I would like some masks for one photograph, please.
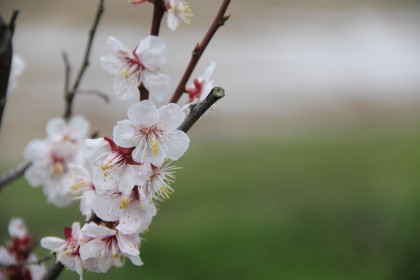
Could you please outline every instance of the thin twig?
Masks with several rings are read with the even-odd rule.
[[[89,32],[89,36],[82,63],[77,76],[72,87],[70,91],[65,94],[66,106],[65,112],[63,116],[65,119],[69,119],[72,114],[72,106],[73,100],[77,92],[80,83],[85,71],[89,65],[89,58],[95,33],[97,29],[100,18],[104,11],[104,0],[100,0],[98,6],[96,14],[93,25]]]
[[[206,98],[201,102],[195,105],[191,105],[190,108],[191,110],[189,114],[185,119],[178,129],[179,130],[183,131],[186,133],[204,113],[217,101],[225,96],[224,89],[220,87],[214,87]]]
[[[60,262],[56,262],[45,272],[47,273],[43,276],[42,280],[50,280],[57,279],[59,275],[62,271],[64,268],[63,264],[60,263]]]
[[[9,26],[11,33],[11,35],[13,35],[15,27],[15,23],[18,15],[19,14],[19,10],[13,10],[13,12],[11,18],[9,22]]]
[[[0,190],[6,185],[11,182],[23,175],[24,173],[31,164],[30,162],[23,162],[19,164],[14,168],[4,173],[0,176]]]
[[[231,0],[224,0],[219,10],[210,27],[201,42],[196,44],[194,49],[189,63],[169,103],[177,103],[180,98],[185,90],[186,85],[200,58],[210,41],[220,26],[224,25],[225,22],[229,19],[230,15],[224,15]]]
[[[165,12],[164,1],[160,0],[154,0],[154,6],[153,17],[152,22],[150,35],[158,36],[159,34],[160,26],[162,18]]]
[[[109,98],[107,94],[102,92],[98,90],[78,90],[77,93],[80,94],[86,94],[95,95],[99,97],[105,101],[107,103],[109,102]]]
[[[62,56],[65,68],[65,79],[64,90],[64,94],[67,95],[69,91],[70,81],[70,75],[71,69],[70,64],[69,62],[67,53],[63,51],[62,54]]]

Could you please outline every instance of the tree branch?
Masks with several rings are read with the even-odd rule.
[[[165,12],[164,2],[161,0],[155,0],[153,1],[154,5],[153,17],[152,22],[150,35],[158,36],[159,34],[160,26],[162,18]]]
[[[178,129],[179,130],[183,131],[186,133],[205,112],[217,101],[225,96],[224,89],[220,87],[214,87],[205,99],[201,102],[195,105],[191,105],[190,108],[191,110],[189,114],[185,119]]]
[[[213,36],[216,32],[220,26],[224,25],[225,22],[229,19],[230,15],[224,15],[230,2],[230,0],[224,0],[214,20],[201,42],[197,43],[194,49],[189,63],[169,103],[177,103],[180,98],[185,90],[186,85],[202,54],[206,48]]]
[[[13,55],[12,40],[15,24],[18,14],[18,10],[14,10],[11,18],[9,23],[7,25],[0,16],[0,125],[1,127],[2,118],[7,99],[8,85],[9,81]]]
[[[26,170],[31,164],[30,162],[22,162],[14,168],[4,173],[0,176],[0,190],[6,185],[16,179],[23,175]]]
[[[42,280],[50,280],[57,279],[59,275],[62,271],[64,268],[64,267],[60,262],[56,262],[45,272],[47,273],[43,276]]]
[[[99,2],[96,14],[93,25],[89,32],[89,36],[83,60],[77,76],[71,89],[71,90],[66,92],[65,97],[66,103],[66,107],[65,112],[63,116],[65,119],[69,119],[72,114],[72,106],[73,100],[78,89],[80,83],[85,71],[89,65],[89,58],[95,33],[97,29],[100,18],[104,11],[104,0],[99,0]]]

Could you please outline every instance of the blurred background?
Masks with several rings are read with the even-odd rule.
[[[139,269],[128,262],[123,269],[114,269],[107,275],[84,274],[86,279],[300,279],[420,279],[420,2],[413,0],[265,0],[259,1],[233,0],[228,10],[233,16],[216,34],[204,54],[193,76],[200,75],[213,59],[217,64],[215,75],[216,84],[225,88],[227,96],[190,131],[191,145],[187,153],[177,164],[183,168],[178,173],[173,196],[159,206],[159,211],[141,245],[141,256],[145,265]],[[0,13],[7,20],[15,7],[20,9],[14,40],[15,51],[26,61],[26,69],[8,100],[0,135],[0,170],[7,170],[23,160],[22,151],[31,138],[45,138],[45,124],[49,119],[63,114],[64,68],[60,52],[67,51],[72,67],[72,78],[78,70],[98,1],[74,0],[11,1],[1,0]],[[82,82],[81,89],[94,89],[107,93],[111,99],[109,105],[93,95],[78,96],[74,105],[75,113],[84,115],[91,121],[92,131],[99,131],[101,136],[111,135],[114,124],[125,117],[126,109],[133,101],[122,102],[113,97],[111,77],[100,68],[99,57],[112,52],[105,39],[112,34],[132,49],[149,31],[152,9],[150,4],[133,6],[125,1],[106,1],[106,8],[94,44],[89,68]],[[30,188],[22,178],[0,192],[0,243],[8,239],[6,229],[10,217],[22,216],[37,238],[49,235],[62,236],[62,229],[76,220],[83,221],[76,204],[70,208],[58,209],[46,204],[41,189]],[[169,48],[168,61],[162,70],[171,75],[174,89],[188,62],[193,46],[202,38],[222,1],[191,0],[190,4],[195,16],[192,25],[183,25],[175,32],[168,31],[164,17],[161,34],[166,40]],[[62,279],[77,279],[76,273],[64,272]],[[46,250],[38,249],[39,256],[47,255]]]

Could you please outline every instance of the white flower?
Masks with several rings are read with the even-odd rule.
[[[45,267],[41,264],[36,264],[13,266],[14,265],[26,262],[36,263],[37,259],[35,255],[31,253],[33,248],[34,242],[22,219],[18,218],[14,218],[10,220],[8,228],[9,233],[12,240],[6,247],[0,247],[0,266],[3,266],[0,272],[0,279],[27,279],[25,277],[29,277],[34,280],[42,279],[42,278],[45,273]]]
[[[43,140],[35,139],[30,142],[24,151],[24,158],[32,163],[29,168],[25,171],[25,177],[31,186],[35,187],[38,186],[43,185],[43,189],[48,201],[58,207],[64,207],[71,203],[72,197],[70,190],[64,183],[63,180],[68,171],[68,163],[77,163],[81,164],[81,160],[78,148],[73,144],[66,142],[54,142],[47,139]]]
[[[41,239],[41,246],[51,251],[56,254],[57,261],[62,263],[67,269],[77,272],[82,280],[83,266],[82,260],[79,253],[80,247],[79,241],[82,237],[79,223],[74,222],[71,228],[66,227],[64,231],[65,236],[65,240],[55,237],[46,237]]]
[[[133,160],[131,155],[133,149],[119,147],[110,139],[106,137],[105,138],[95,139],[90,139],[86,140],[83,152],[86,163],[93,165],[93,183],[97,194],[110,194],[116,192],[121,192],[125,194],[130,193],[134,185],[142,185],[146,180],[147,171],[145,171],[143,166]]]
[[[190,140],[185,133],[177,129],[181,124],[185,118],[185,114],[179,106],[173,103],[163,106],[158,110],[154,104],[148,100],[144,100],[130,106],[127,113],[128,120],[119,121],[113,130],[113,137],[116,144],[126,148],[135,147],[132,153],[132,157],[135,161],[143,163],[150,163],[156,166],[161,166],[165,159],[176,160],[180,158],[188,148]]]
[[[170,2],[166,3],[166,7],[168,14],[167,21],[168,27],[172,30],[176,30],[181,23],[182,21],[188,24],[190,24],[192,20],[193,16],[192,12],[187,2],[188,1],[180,0],[168,0]]]
[[[212,61],[209,67],[205,71],[203,75],[198,77],[199,78],[194,79],[193,84],[189,86],[186,90],[188,94],[188,102],[184,105],[183,109],[187,108],[191,105],[196,104],[204,100],[210,92],[214,86],[214,82],[211,78],[216,66],[216,62]]]
[[[100,57],[102,68],[114,76],[113,84],[115,93],[119,99],[128,99],[139,95],[138,87],[142,83],[149,92],[153,96],[159,100],[163,99],[169,91],[170,78],[165,74],[159,72],[159,68],[166,62],[166,54],[167,50],[165,41],[161,38],[156,36],[148,36],[142,40],[134,51],[130,51],[118,40],[112,36],[108,38],[108,43],[114,49],[115,54]]]
[[[112,229],[92,222],[84,225],[82,229],[83,235],[83,241],[80,247],[80,255],[87,270],[95,272],[100,272],[105,273],[112,266],[120,267],[123,264],[121,258],[124,257],[128,257],[134,265],[139,266],[143,264],[139,258],[140,250],[139,252],[140,239],[137,234],[127,235],[122,233],[115,229]]]
[[[69,164],[67,174],[63,180],[66,187],[70,192],[74,198],[80,199],[80,211],[86,218],[88,221],[92,216],[93,212],[92,209],[92,205],[95,195],[95,188],[93,184],[92,178],[91,171],[88,171],[88,167],[81,165]]]
[[[117,192],[113,194],[105,195],[97,195],[94,200],[93,204],[93,209],[96,215],[101,219],[108,222],[114,221],[118,221],[116,229],[125,234],[138,234],[145,231],[150,224],[152,219],[156,214],[156,209],[153,203],[150,202],[140,190],[140,186],[133,186],[132,191],[128,194],[124,194],[120,192]]]
[[[88,136],[89,128],[89,124],[87,120],[81,116],[74,116],[67,122],[62,118],[53,118],[47,123],[46,130],[49,139],[55,141],[71,142],[72,144],[81,145]]]
[[[30,167],[25,171],[25,177],[33,187],[43,185],[43,188],[49,202],[59,207],[67,206],[72,200],[72,196],[69,188],[64,184],[63,180],[68,172],[68,168],[69,164],[82,164],[81,149],[81,145],[84,141],[87,135],[89,128],[88,122],[82,117],[72,117],[67,124],[64,119],[58,118],[51,119],[47,124],[46,129],[48,138],[42,140],[36,139],[31,141],[24,150],[24,158],[31,163]]]
[[[9,79],[8,83],[7,94],[8,94],[15,89],[17,84],[17,80],[22,74],[26,67],[24,60],[18,55],[14,54],[12,58],[12,62],[11,66]]]

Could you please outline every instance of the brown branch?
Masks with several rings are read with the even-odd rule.
[[[15,27],[15,23],[18,15],[19,14],[19,10],[13,10],[13,12],[11,18],[9,22],[9,27],[12,35],[13,35]]]
[[[89,58],[95,33],[97,29],[100,18],[104,11],[104,0],[99,0],[97,11],[95,17],[92,27],[89,32],[89,36],[82,63],[77,76],[71,89],[65,95],[66,107],[65,112],[63,116],[65,119],[69,119],[72,114],[72,106],[73,100],[77,92],[80,83],[85,71],[89,65]]]
[[[65,79],[64,90],[64,94],[67,95],[69,91],[70,81],[70,75],[71,69],[70,64],[69,62],[67,53],[63,51],[62,54],[62,56],[65,68]]]
[[[204,113],[217,101],[225,96],[224,89],[220,87],[214,87],[206,98],[201,102],[195,105],[191,105],[190,108],[191,110],[189,114],[185,119],[178,129],[179,130],[183,131],[186,133]]]
[[[185,90],[186,85],[200,58],[210,41],[220,26],[224,25],[225,22],[229,19],[230,15],[224,15],[231,0],[224,0],[216,16],[207,32],[201,42],[196,44],[194,49],[189,63],[169,103],[177,103],[180,98]]]
[[[30,162],[22,162],[14,168],[8,171],[7,171],[0,176],[0,190],[6,185],[11,182],[23,175],[24,173],[31,164]]]
[[[64,268],[63,264],[60,263],[60,262],[56,262],[45,272],[47,273],[43,276],[42,280],[50,280],[57,279],[59,275],[62,271]]]
[[[139,87],[140,97],[140,101],[144,100],[148,100],[149,98],[149,92],[144,86],[142,82]]]
[[[150,35],[158,36],[159,34],[160,26],[162,18],[165,12],[164,1],[160,0],[155,0],[153,1],[154,5],[153,17],[152,22]]]
[[[18,10],[14,10],[11,18],[9,23],[7,25],[0,16],[0,125],[1,127],[2,118],[7,99],[8,85],[9,81],[13,55],[12,40],[15,24],[18,14]]]

